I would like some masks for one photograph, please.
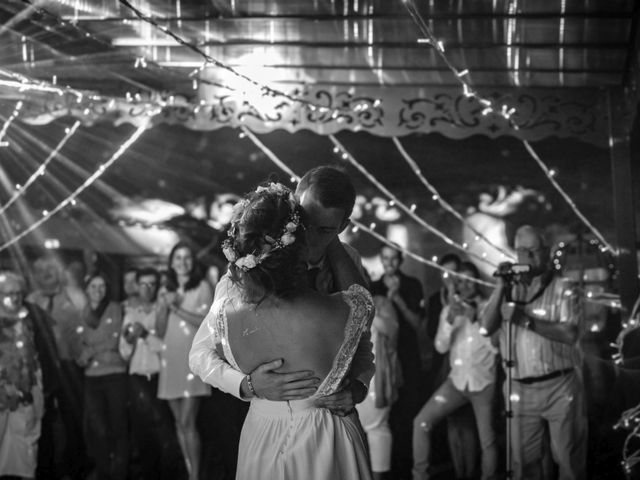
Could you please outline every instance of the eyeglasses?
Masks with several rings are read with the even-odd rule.
[[[141,287],[151,288],[155,288],[157,285],[157,283],[155,282],[140,282],[137,284]]]

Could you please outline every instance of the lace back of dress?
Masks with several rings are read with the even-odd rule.
[[[343,295],[345,302],[350,306],[350,314],[345,329],[345,336],[339,351],[334,360],[333,366],[331,370],[319,387],[313,397],[320,397],[332,394],[338,389],[350,367],[356,350],[363,332],[368,326],[369,322],[373,315],[374,309],[372,299],[370,293],[365,289],[358,285],[352,285]]]

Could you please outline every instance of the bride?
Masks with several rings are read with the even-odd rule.
[[[223,250],[229,262],[229,275],[241,295],[228,295],[213,305],[212,310],[215,314],[207,328],[201,328],[194,340],[194,346],[205,344],[214,349],[238,370],[246,373],[275,358],[283,358],[282,371],[312,370],[322,380],[315,394],[306,399],[276,402],[254,396],[242,430],[236,478],[241,480],[266,479],[354,480],[371,478],[365,437],[356,414],[334,415],[327,409],[316,407],[316,400],[336,391],[345,378],[362,332],[369,328],[374,309],[370,293],[357,283],[340,293],[327,295],[316,292],[306,285],[306,248],[304,227],[301,222],[302,211],[292,192],[284,185],[271,183],[251,193],[236,206]],[[343,287],[350,284],[355,278],[348,270],[337,275]],[[252,389],[251,378],[247,374],[248,385]]]

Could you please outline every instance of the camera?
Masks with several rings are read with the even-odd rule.
[[[493,276],[502,278],[506,281],[511,281],[514,277],[531,271],[531,266],[527,264],[522,264],[506,262],[498,264],[498,269],[494,272]]]

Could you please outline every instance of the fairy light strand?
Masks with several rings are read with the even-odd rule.
[[[34,79],[24,75],[4,68],[0,68],[0,74],[12,80],[0,80],[0,85],[16,88],[20,91],[25,91],[34,90],[49,93],[55,93],[61,96],[67,93],[73,95],[79,103],[84,99],[87,98],[91,100],[101,100],[103,97],[92,92],[78,90],[67,86],[59,86],[49,82]]]
[[[433,195],[434,199],[439,203],[442,208],[450,213],[458,219],[477,236],[506,257],[513,260],[512,254],[492,242],[472,225],[457,211],[446,201],[442,197],[438,191],[423,175],[420,168],[413,158],[406,151],[397,137],[393,137],[392,139],[398,150],[418,178]]]
[[[495,108],[492,101],[479,95],[467,79],[469,72],[468,68],[460,71],[453,65],[445,53],[444,44],[435,37],[412,0],[402,0],[405,7],[426,40],[419,39],[419,43],[425,43],[434,47],[437,53],[461,85],[465,96],[474,98],[484,107],[481,114],[485,115],[492,113],[503,117],[512,128],[517,131],[518,127],[511,118],[517,109],[504,105],[500,108]],[[527,141],[521,139],[530,154],[542,169],[549,180],[578,217],[600,240],[615,256],[619,255],[619,251],[610,245],[596,228],[579,210],[570,197],[555,180],[546,166],[535,153]]]
[[[599,231],[582,213],[566,192],[562,188],[555,179],[551,171],[540,158],[528,141],[522,140],[525,147],[531,156],[538,164],[548,178],[551,183],[581,220],[592,232],[605,247],[608,250],[615,256],[619,255],[618,250],[605,240],[603,236]]]
[[[400,249],[404,254],[413,258],[419,262],[437,269],[454,276],[467,279],[473,282],[493,288],[494,284],[447,269],[436,262],[427,259],[405,248],[401,247],[387,239],[382,235],[358,221],[350,217],[350,222],[357,228],[362,230],[369,234],[383,243],[395,249]],[[281,160],[258,139],[251,131],[242,126],[243,131],[250,140],[277,166],[289,175],[292,181],[298,182],[302,178],[298,175]]]
[[[356,168],[372,183],[391,200],[402,210],[420,225],[433,234],[437,236],[448,244],[458,249],[466,254],[475,258],[492,266],[496,266],[484,257],[467,250],[464,246],[459,244],[442,232],[415,214],[412,208],[408,207],[383,185],[362,165],[346,149],[333,135],[327,135],[334,144],[342,153],[342,157],[350,163]]]
[[[125,141],[111,157],[108,161],[103,164],[74,191],[68,196],[52,210],[47,212],[42,217],[32,224],[26,229],[0,246],[0,253],[20,240],[43,224],[53,216],[70,204],[75,204],[75,198],[87,188],[96,180],[116,161],[125,153],[128,149],[142,134],[148,127],[148,125],[142,125],[135,131],[129,139]]]
[[[366,232],[381,242],[394,249],[399,250],[405,255],[410,257],[421,263],[437,269],[445,273],[464,279],[469,280],[475,283],[489,287],[495,287],[495,284],[473,277],[469,276],[465,274],[450,270],[437,263],[396,244],[374,230],[366,226],[357,220],[351,219],[351,221],[357,228]]]
[[[3,141],[4,138],[7,132],[9,127],[18,116],[23,106],[23,101],[18,101],[15,106],[13,111],[9,118],[6,120],[0,132],[0,146],[8,146],[8,142]]]
[[[243,133],[257,146],[265,153],[270,160],[289,175],[291,180],[296,182],[300,180],[300,177],[283,162],[255,136],[255,134],[249,130],[246,126],[240,126]]]
[[[640,463],[640,450],[636,450],[632,452],[629,451],[630,442],[634,439],[640,439],[640,404],[623,412],[620,419],[614,426],[614,430],[625,429],[630,431],[630,432],[625,439],[622,449],[622,457],[623,459],[621,463],[624,470],[627,475],[631,474],[633,467]]]
[[[81,123],[80,121],[76,121],[73,126],[68,129],[64,137],[50,153],[46,159],[20,188],[16,190],[8,201],[0,207],[0,216],[18,199],[25,194],[30,185],[34,183],[37,178],[44,174],[48,165],[57,155],[62,148],[75,133]]]

